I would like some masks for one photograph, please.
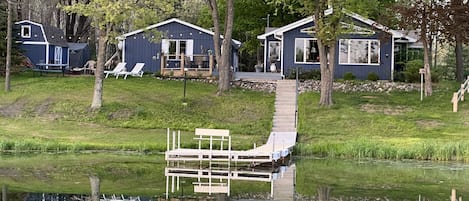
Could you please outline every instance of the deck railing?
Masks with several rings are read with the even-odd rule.
[[[214,56],[210,54],[196,54],[192,55],[178,54],[179,55],[171,54],[161,54],[161,75],[180,77],[184,76],[186,74],[189,76],[205,76],[203,77],[211,76],[214,69],[214,62],[215,64]]]
[[[465,93],[469,93],[469,75],[466,80],[461,86],[459,90],[457,92],[453,93],[453,96],[451,101],[453,104],[453,112],[457,112],[458,110],[458,102],[460,101],[464,101],[464,95]]]

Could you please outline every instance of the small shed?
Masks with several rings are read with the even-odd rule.
[[[71,68],[76,67],[83,67],[85,63],[89,60],[90,60],[90,49],[88,44],[86,43],[68,43],[69,51],[69,65]]]
[[[16,22],[14,26],[16,27],[17,33],[17,43],[19,43],[19,48],[23,50],[25,55],[30,59],[33,65],[40,64],[38,63],[47,64],[68,64],[69,60],[69,56],[68,45],[62,30],[55,27],[45,25],[27,20],[23,20],[25,21]]]

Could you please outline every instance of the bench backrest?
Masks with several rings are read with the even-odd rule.
[[[222,129],[210,129],[196,128],[195,131],[195,135],[202,136],[215,136],[224,137],[228,137],[230,132],[228,131],[230,130]]]

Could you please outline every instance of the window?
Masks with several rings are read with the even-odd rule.
[[[168,54],[168,59],[171,60],[178,60],[181,54],[183,53],[188,56],[192,57],[193,51],[193,46],[192,48],[193,41],[191,40],[173,40],[163,39],[162,42],[162,49],[164,53]]]
[[[62,47],[60,47],[56,46],[55,48],[54,59],[54,63],[57,64],[62,64]]]
[[[279,61],[280,59],[280,50],[281,50],[280,46],[280,42],[276,41],[270,41],[269,44],[269,59],[271,62],[275,61]]]
[[[319,54],[317,40],[315,39],[295,39],[295,63],[314,63],[319,62]]]
[[[342,64],[379,64],[380,54],[380,45],[378,40],[354,39],[341,39],[339,42],[339,63]]]
[[[31,36],[31,26],[29,25],[22,25],[21,28],[21,36],[24,38],[30,38]]]

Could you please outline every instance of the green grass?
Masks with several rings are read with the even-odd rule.
[[[351,158],[409,159],[436,160],[454,160],[469,161],[469,116],[469,105],[464,102],[460,104],[460,112],[452,113],[451,94],[458,87],[452,83],[441,83],[434,87],[434,94],[430,97],[426,97],[421,102],[419,92],[367,93],[333,93],[335,105],[330,108],[323,108],[316,106],[320,96],[316,93],[308,93],[300,96],[299,113],[299,143],[296,150],[299,155],[314,155]]]
[[[223,96],[216,96],[216,85],[192,81],[187,82],[187,106],[182,105],[183,87],[182,81],[164,81],[148,76],[141,78],[131,78],[127,80],[106,79],[104,85],[103,108],[97,112],[90,112],[89,108],[92,97],[94,82],[94,77],[89,76],[77,77],[33,76],[29,73],[13,76],[11,93],[0,92],[0,151],[14,150],[19,151],[68,151],[95,150],[163,151],[166,149],[166,127],[175,130],[182,130],[185,138],[189,139],[195,128],[217,128],[230,129],[231,133],[237,137],[233,138],[233,148],[244,149],[251,147],[253,143],[262,144],[266,139],[270,131],[273,111],[274,94],[271,94],[235,89]]]
[[[216,96],[216,85],[193,81],[187,82],[187,107],[182,104],[183,82],[175,80],[160,80],[150,76],[125,80],[105,79],[104,86],[103,108],[96,112],[89,111],[94,85],[94,77],[88,76],[34,76],[29,72],[12,76],[12,92],[0,92],[0,151],[73,152],[87,150],[158,152],[166,150],[166,128],[183,131],[183,142],[189,141],[195,128],[218,128],[229,129],[233,135],[233,149],[249,149],[253,143],[263,144],[271,131],[275,94],[239,89],[234,89],[223,96]],[[450,101],[452,94],[458,87],[457,83],[443,82],[435,85],[433,96],[425,98],[420,102],[420,92],[364,93],[349,93],[333,92],[335,104],[330,108],[318,107],[319,93],[309,92],[301,94],[299,100],[299,111],[298,144],[295,149],[295,154],[306,156],[310,155],[349,158],[448,160],[469,161],[469,104],[464,102],[460,104],[460,112],[453,113]],[[195,147],[195,142],[188,142],[188,147]]]

